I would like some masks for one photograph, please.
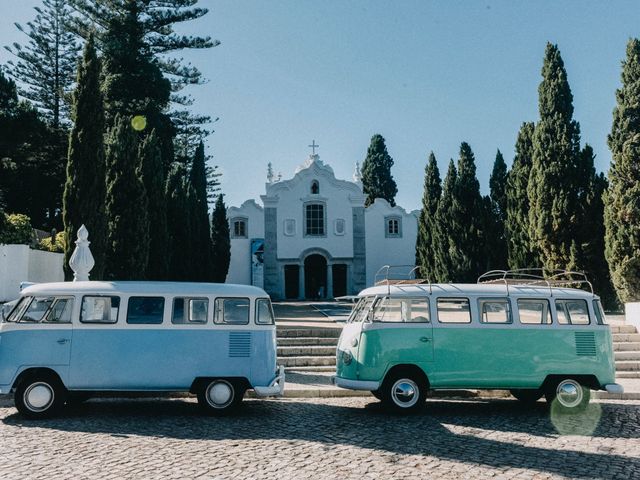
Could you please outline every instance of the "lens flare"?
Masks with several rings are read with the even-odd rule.
[[[142,115],[137,115],[132,118],[131,123],[133,129],[137,131],[141,131],[145,129],[147,124],[146,117]]]
[[[602,406],[598,403],[592,403],[588,405],[586,409],[580,412],[575,412],[567,413],[555,398],[550,407],[550,419],[556,430],[561,435],[574,435],[589,436],[593,434],[598,426],[602,415]]]

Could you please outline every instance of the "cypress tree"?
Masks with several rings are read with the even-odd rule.
[[[506,221],[507,201],[507,196],[506,192],[508,175],[506,163],[499,149],[497,152],[489,182],[490,188],[490,197],[484,201],[487,218],[485,223],[486,227],[486,252],[487,260],[486,269],[506,269],[508,265],[507,260],[507,246],[505,226]]]
[[[454,269],[453,282],[475,281],[484,270],[486,263],[484,256],[485,248],[484,208],[477,178],[474,154],[467,142],[462,142],[460,149],[460,155],[457,168],[457,177],[454,189],[454,199],[452,207],[451,224],[453,235],[451,243],[455,242],[457,246],[452,256]]]
[[[640,302],[640,110],[640,39],[631,39],[627,45],[626,58],[622,65],[622,85],[616,92],[617,105],[614,110],[612,130],[608,138],[608,144],[613,156],[609,174],[609,188],[604,196],[606,237],[605,235],[606,256],[610,269],[612,282],[622,302]]]
[[[533,156],[533,136],[535,127],[533,122],[524,122],[520,128],[515,147],[516,153],[512,167],[507,177],[506,200],[506,213],[505,228],[507,240],[508,260],[508,265],[510,269],[534,268],[538,266],[536,253],[532,249],[532,243],[529,236],[529,201],[527,191]]]
[[[420,278],[435,279],[437,275],[435,265],[434,232],[436,219],[435,217],[442,190],[441,179],[435,155],[432,151],[429,155],[428,162],[425,168],[424,189],[422,203],[422,207],[418,223],[418,233],[416,243],[416,266],[420,266]]]
[[[175,163],[169,172],[166,184],[167,217],[168,233],[168,248],[167,252],[169,259],[168,280],[179,281],[185,281],[192,280],[192,253],[191,243],[192,239],[191,230],[190,186],[187,179],[188,173],[184,165]]]
[[[228,273],[230,261],[230,242],[229,225],[226,212],[226,207],[221,193],[216,201],[212,217],[211,224],[212,255],[213,261],[213,282],[224,283]]]
[[[382,198],[388,201],[391,206],[395,206],[395,196],[397,193],[397,188],[396,183],[391,174],[391,168],[394,162],[390,155],[388,154],[384,138],[379,134],[375,134],[372,138],[362,168],[362,175],[363,191],[367,197],[365,201],[365,207],[371,205],[376,198]]]
[[[131,126],[130,118],[117,116],[108,137],[106,160],[106,216],[108,225],[106,271],[105,278],[123,280],[137,280],[145,278],[149,255],[149,237],[148,200],[142,180],[142,166],[138,156],[139,149],[137,137]]]
[[[29,38],[29,42],[24,47],[17,43],[5,48],[17,57],[17,62],[7,62],[12,67],[12,76],[26,87],[20,89],[20,94],[35,104],[55,130],[62,124],[70,123],[70,110],[67,98],[71,91],[75,76],[77,58],[80,49],[76,37],[68,28],[67,21],[71,14],[67,0],[42,0],[42,7],[35,7],[37,14],[33,21],[27,23],[27,29],[16,22],[15,26]]]
[[[152,130],[150,134],[145,138],[140,146],[139,157],[140,157],[142,181],[145,187],[148,201],[147,213],[150,227],[149,256],[146,278],[150,280],[163,280],[167,277],[168,265],[167,253],[168,249],[166,200],[162,158],[156,131]]]
[[[442,192],[436,211],[433,234],[434,266],[434,278],[430,280],[437,282],[448,282],[453,281],[455,273],[454,271],[455,267],[453,257],[457,256],[456,251],[457,247],[452,226],[452,217],[454,209],[454,197],[457,179],[457,172],[453,159],[451,159],[448,168],[448,170],[443,183]]]
[[[68,262],[74,249],[77,231],[83,223],[90,233],[91,250],[96,263],[90,275],[92,279],[102,279],[104,272],[107,227],[105,220],[105,163],[103,137],[104,115],[100,83],[100,63],[97,57],[92,36],[90,36],[85,47],[82,60],[78,68],[77,85],[73,97],[73,115],[75,122],[70,135],[65,187],[63,197],[63,210],[65,257],[65,271],[68,279],[73,275],[68,266]]]
[[[207,196],[207,181],[205,163],[204,145],[201,140],[197,148],[194,156],[190,173],[190,183],[193,189],[192,204],[192,253],[194,257],[193,272],[194,278],[200,281],[205,281],[211,279],[213,274],[211,235],[209,220]]]
[[[562,58],[556,45],[547,44],[542,71],[543,79],[539,87],[539,103],[540,119],[535,128],[533,143],[533,158],[528,187],[529,209],[529,235],[533,248],[539,251],[541,264],[548,270],[567,268],[572,262],[571,245],[579,236],[580,208],[577,195],[580,154],[579,141],[579,124],[572,119],[573,113],[572,96]]]

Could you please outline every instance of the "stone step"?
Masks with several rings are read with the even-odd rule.
[[[633,378],[640,378],[640,371],[616,371],[616,378],[622,378],[626,379]]]
[[[304,346],[278,346],[277,351],[278,357],[307,356],[336,356],[336,348],[331,346],[310,346],[306,345]]]
[[[278,339],[279,338],[314,337],[331,338],[338,338],[341,333],[341,328],[305,328],[285,327],[281,327],[276,330]]]
[[[336,362],[335,354],[334,356],[309,356],[287,357],[278,357],[277,363],[286,367],[295,367],[318,366],[335,366]]]
[[[627,371],[640,371],[640,361],[617,361],[615,362],[616,372]]]
[[[636,327],[632,325],[610,325],[611,333],[615,334],[624,333],[630,334],[637,333],[638,333]]]
[[[612,335],[614,344],[615,343],[622,342],[640,342],[640,334],[636,333],[623,333],[619,334],[614,334]]]
[[[640,361],[640,351],[624,351],[622,352],[616,352],[615,355],[615,360],[618,361]]]
[[[335,373],[337,367],[329,365],[327,366],[301,366],[295,367],[297,366],[286,367],[285,370],[287,372],[302,372],[306,373],[313,372],[330,372]]]
[[[330,346],[336,349],[338,342],[338,338],[328,337],[278,337],[277,342],[278,346]]]
[[[617,342],[613,344],[613,348],[615,352],[624,351],[640,351],[640,342]]]

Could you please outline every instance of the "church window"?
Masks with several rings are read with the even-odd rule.
[[[285,219],[284,224],[284,234],[287,236],[294,236],[296,232],[296,224],[295,219]]]
[[[319,190],[319,183],[317,180],[313,180],[312,184],[311,185],[311,194],[312,194],[316,195],[320,193]]]
[[[390,238],[396,238],[402,236],[402,225],[400,217],[385,217],[385,237]]]
[[[248,238],[247,218],[233,218],[231,221],[231,238]]]
[[[325,205],[321,203],[308,203],[304,205],[305,223],[305,235],[312,236],[325,236]]]
[[[336,219],[335,222],[335,226],[334,231],[336,235],[344,235],[345,233],[345,220],[343,219]]]

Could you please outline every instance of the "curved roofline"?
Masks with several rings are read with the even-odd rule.
[[[87,294],[91,293],[102,294],[113,294],[117,293],[128,294],[186,295],[190,295],[241,296],[264,297],[268,296],[264,290],[254,286],[231,284],[188,282],[130,281],[115,281],[111,282],[101,281],[88,281],[86,282],[59,282],[35,284],[24,289],[20,295],[57,294],[69,294],[78,293]]]

